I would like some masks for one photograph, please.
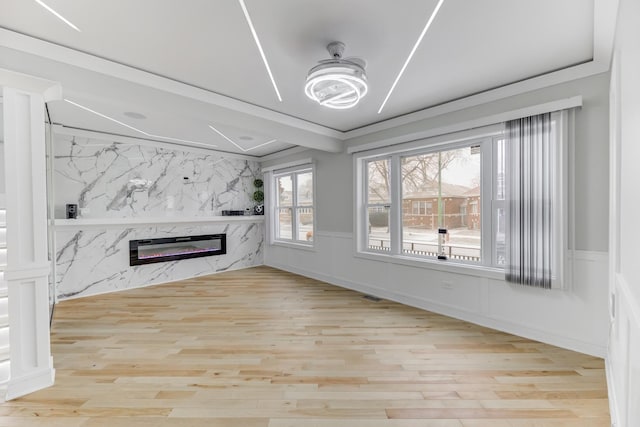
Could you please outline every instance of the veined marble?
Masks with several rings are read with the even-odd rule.
[[[122,143],[76,136],[56,134],[54,138],[54,175],[56,218],[65,218],[65,204],[73,203],[78,205],[81,217],[87,218],[160,216],[167,215],[179,215],[198,216],[219,215],[221,210],[242,210],[252,207],[253,180],[260,175],[260,167],[257,161],[228,157],[218,153],[205,154],[187,151],[158,148],[142,144]]]
[[[247,223],[223,224],[219,224],[188,226],[190,225],[110,229],[88,228],[84,229],[60,230],[56,232],[56,286],[58,300],[91,295],[160,283],[175,281],[223,271],[245,268],[263,264],[264,227],[262,223]],[[129,240],[225,233],[227,240],[227,253],[222,255],[188,259],[129,267]]]
[[[135,144],[115,142],[85,137],[56,134],[54,138],[54,153],[53,168],[56,218],[65,218],[65,204],[78,203],[80,217],[90,219],[123,218],[176,218],[220,215],[220,210],[242,210],[252,207],[253,180],[261,175],[258,162],[212,153],[152,147],[146,143]],[[60,300],[179,280],[229,270],[261,265],[263,261],[264,227],[260,222],[230,222],[205,223],[143,224],[115,226],[83,226],[55,229],[55,266],[56,296]],[[128,240],[219,233],[227,233],[227,254],[129,267]]]

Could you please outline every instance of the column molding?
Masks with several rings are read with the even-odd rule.
[[[7,264],[5,274],[8,290],[10,377],[7,384],[6,399],[13,399],[52,385],[55,375],[50,347],[48,276],[50,268],[47,251],[47,197],[46,192],[45,99],[52,99],[60,96],[61,92],[58,84],[22,74],[0,69],[0,82],[3,98],[5,161],[4,170],[6,181]]]

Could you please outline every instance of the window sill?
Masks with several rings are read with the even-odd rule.
[[[315,252],[316,250],[313,244],[298,243],[296,242],[291,241],[273,240],[270,245],[273,246],[278,246],[290,248],[295,249],[300,249],[308,251],[312,251]]]
[[[500,268],[458,263],[445,260],[418,259],[399,255],[390,255],[368,252],[356,252],[354,257],[370,260],[428,269],[472,276],[500,280],[504,280],[504,270]]]

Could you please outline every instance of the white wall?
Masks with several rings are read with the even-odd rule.
[[[608,329],[607,314],[607,284],[608,206],[608,73],[591,77],[505,99],[485,105],[436,117],[412,124],[347,141],[352,146],[418,132],[581,94],[584,106],[576,114],[575,198],[577,215],[571,218],[576,227],[575,277],[573,289],[568,291],[530,289],[508,285],[504,281],[370,260],[354,257],[353,196],[354,192],[352,157],[346,153],[332,154],[311,151],[263,163],[263,167],[293,160],[297,157],[313,157],[316,162],[317,230],[315,252],[279,246],[266,246],[265,264],[423,308],[587,353],[605,356]]]
[[[610,246],[611,250],[610,289],[612,323],[607,361],[607,375],[609,383],[612,419],[617,427],[632,427],[640,425],[640,346],[640,263],[637,258],[640,253],[640,229],[638,215],[640,208],[640,194],[638,187],[640,180],[640,50],[640,3],[636,0],[621,0],[620,5],[610,92],[611,100],[611,235]]]

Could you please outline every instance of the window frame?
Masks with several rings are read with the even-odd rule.
[[[500,280],[504,280],[504,265],[497,264],[497,239],[494,232],[497,226],[496,208],[505,206],[505,202],[497,199],[497,155],[496,142],[505,137],[505,122],[473,128],[385,146],[377,145],[370,149],[352,149],[355,190],[354,205],[354,257],[409,266]],[[376,158],[405,156],[411,153],[433,151],[455,148],[456,144],[469,145],[474,140],[489,139],[491,143],[481,145],[481,205],[482,225],[481,238],[482,245],[481,264],[471,264],[450,260],[443,261],[430,257],[420,257],[398,253],[397,249],[400,245],[402,232],[402,192],[391,190],[391,201],[397,203],[399,213],[390,212],[390,233],[394,230],[397,235],[396,251],[382,252],[371,251],[367,246],[366,209],[367,177],[363,172],[367,160]],[[558,108],[553,115],[555,122],[555,133],[558,141],[555,171],[557,179],[554,216],[555,220],[556,276],[552,289],[569,290],[573,285],[573,275],[574,228],[572,219],[575,215],[574,188],[573,178],[575,149],[575,111],[572,107],[563,105],[563,109]],[[398,183],[392,185],[401,185],[401,171],[392,165],[391,169]]]
[[[268,171],[269,196],[272,201],[269,205],[269,216],[268,220],[269,228],[269,243],[273,245],[280,245],[306,249],[314,249],[316,238],[316,174],[314,162],[306,163],[280,169],[276,169]],[[298,202],[298,175],[306,173],[311,173],[312,183],[312,191],[311,204],[300,205]],[[309,240],[297,238],[300,225],[299,216],[299,210],[302,208],[310,208],[313,213],[312,228],[311,230],[313,238]],[[292,184],[292,196],[291,205],[281,206],[278,193],[278,178],[290,176]],[[279,225],[279,215],[280,209],[291,208],[291,239],[278,237]]]
[[[476,129],[414,141],[367,151],[355,152],[353,157],[356,190],[354,219],[356,223],[355,256],[365,258],[414,266],[426,266],[439,270],[461,272],[493,278],[503,278],[504,268],[496,265],[494,258],[496,244],[493,231],[494,224],[492,207],[495,174],[494,173],[494,141],[503,137],[504,124],[497,124]],[[460,260],[439,260],[435,257],[402,253],[402,188],[400,164],[400,158],[473,146],[480,144],[481,168],[480,202],[481,224],[481,262],[467,262]],[[390,197],[391,201],[389,226],[391,246],[389,251],[378,251],[370,249],[368,245],[369,236],[367,228],[368,212],[368,173],[364,173],[368,168],[368,162],[389,158],[391,174]]]

